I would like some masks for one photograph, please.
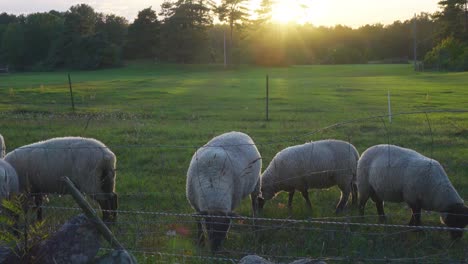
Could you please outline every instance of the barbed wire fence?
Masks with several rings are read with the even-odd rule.
[[[144,143],[123,142],[117,144],[112,140],[108,147],[117,154],[117,191],[121,205],[117,211],[119,216],[112,230],[127,250],[136,255],[144,263],[236,263],[245,255],[256,254],[277,262],[289,262],[299,258],[308,257],[315,260],[352,263],[358,262],[373,263],[380,262],[415,263],[468,262],[468,244],[465,239],[451,242],[448,231],[461,231],[465,233],[468,229],[449,228],[438,224],[438,212],[423,212],[423,226],[405,226],[411,214],[404,204],[386,204],[388,223],[379,223],[372,202],[368,202],[366,215],[360,216],[357,209],[348,203],[347,210],[341,215],[334,215],[334,207],[340,191],[335,187],[328,190],[310,190],[313,207],[311,212],[305,209],[305,203],[297,198],[291,216],[286,207],[286,196],[281,194],[268,203],[260,217],[252,218],[249,202],[245,199],[237,211],[243,217],[230,217],[232,225],[222,250],[216,254],[197,246],[195,213],[188,203],[185,193],[185,178],[190,158],[202,144],[162,144],[149,141]],[[462,197],[468,197],[468,185],[466,181],[468,166],[465,155],[468,144],[465,133],[466,128],[458,126],[451,120],[432,119],[434,115],[455,115],[468,113],[464,110],[446,110],[442,111],[422,111],[393,114],[393,125],[388,125],[385,115],[371,116],[333,124],[307,133],[263,141],[257,140],[255,144],[262,154],[264,169],[275,154],[286,147],[312,140],[335,138],[347,141],[358,147],[360,154],[369,146],[383,143],[400,145],[414,149],[442,163],[454,185]],[[47,228],[52,232],[58,229],[66,220],[81,211],[67,195],[49,195],[49,202],[43,206]],[[37,121],[37,115],[17,113],[1,117],[21,123],[23,118],[43,123],[56,118],[65,118],[65,123],[71,120],[83,131],[87,130],[91,120],[103,120],[110,117],[65,115],[60,116],[45,114],[42,120]],[[140,122],[142,117],[118,115],[113,118]],[[53,131],[56,124],[52,124],[43,135],[55,135]],[[325,171],[306,171],[305,175],[310,176]],[[15,139],[15,144],[25,144],[24,139]],[[129,133],[136,135],[142,132],[135,128]],[[446,127],[453,127],[453,131],[447,134]],[[370,133],[375,134],[371,140],[365,137]],[[1,128],[8,133],[3,135],[9,135],[8,128]],[[149,135],[138,135],[143,138]]]

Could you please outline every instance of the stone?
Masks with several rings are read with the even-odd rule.
[[[61,263],[74,263],[72,264],[87,263],[93,261],[101,246],[100,238],[101,236],[94,224],[83,214],[80,214],[66,223],[55,233],[48,239],[40,243],[32,253],[38,263],[50,264]]]
[[[259,256],[255,255],[249,255],[244,257],[240,260],[239,264],[274,264],[274,263],[267,260]]]
[[[99,264],[136,264],[137,262],[135,258],[129,253],[125,250],[114,250],[108,254],[97,259],[94,263]]]

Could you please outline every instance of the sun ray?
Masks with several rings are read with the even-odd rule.
[[[327,11],[327,5],[328,5],[326,1],[310,0],[276,0],[272,8],[272,20],[276,22],[283,23],[288,23],[292,22],[302,24],[307,23],[311,23],[319,18],[325,18]]]

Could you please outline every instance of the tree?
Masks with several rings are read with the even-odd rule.
[[[24,24],[19,22],[9,23],[4,32],[1,45],[2,55],[3,61],[17,69],[21,70],[24,69],[25,64],[26,60],[25,48],[26,44],[25,39],[25,28]]]
[[[160,45],[160,22],[159,22],[155,11],[150,7],[148,7],[140,11],[137,16],[133,23],[129,26],[128,31],[128,41],[125,48],[125,53],[127,58],[135,59],[138,58],[154,58],[158,56]]]
[[[444,39],[448,37],[452,36],[456,39],[463,41],[468,42],[468,36],[467,5],[467,0],[443,0],[438,3],[442,9],[442,11],[436,13],[434,17],[441,26],[441,30],[439,33],[439,39]]]
[[[108,32],[103,32],[104,29],[102,25],[105,21],[105,16],[95,12],[93,8],[85,4],[79,4],[71,7],[64,15],[64,21],[63,30],[60,37],[53,44],[50,50],[48,58],[48,64],[55,68],[60,67],[84,69],[95,69],[119,64],[120,60],[120,54],[118,46],[110,41]]]
[[[114,15],[113,13],[109,15],[100,15],[103,17],[98,22],[96,26],[96,32],[102,32],[107,40],[112,43],[120,47],[124,45],[124,42],[127,37],[128,27],[128,20],[123,17]]]
[[[27,16],[25,20],[25,48],[26,64],[28,68],[35,67],[42,69],[48,56],[51,45],[56,39],[60,37],[60,33],[62,32],[64,20],[62,16],[51,13],[35,13]]]
[[[222,0],[221,5],[215,9],[220,21],[228,23],[230,30],[230,39],[229,44],[230,50],[229,48],[230,59],[232,59],[233,37],[233,31],[234,27],[240,28],[250,20],[248,18],[249,16],[247,4],[248,0]]]
[[[275,0],[262,0],[260,4],[260,6],[255,12],[257,16],[256,20],[254,22],[254,26],[257,27],[261,26],[271,21],[272,13],[273,6],[275,2]]]
[[[162,33],[163,39],[162,44],[165,56],[165,60],[183,63],[193,62],[197,60],[196,58],[201,56],[205,58],[198,58],[198,60],[208,61],[208,40],[207,29],[212,26],[213,20],[210,6],[214,3],[211,1],[195,0],[179,0],[174,3],[165,1],[162,6],[162,10],[161,14],[165,16],[163,22]]]

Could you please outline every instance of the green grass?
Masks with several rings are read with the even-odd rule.
[[[81,136],[97,138],[112,148],[118,157],[117,190],[120,194],[120,209],[127,210],[184,213],[193,213],[185,197],[185,175],[193,152],[214,136],[233,130],[247,132],[259,146],[265,168],[276,153],[285,147],[313,140],[336,138],[352,142],[360,152],[375,144],[390,143],[415,149],[441,162],[461,196],[468,197],[468,113],[440,113],[395,115],[391,124],[386,118],[365,119],[371,116],[387,115],[387,91],[391,92],[392,112],[468,110],[468,73],[414,73],[409,65],[302,66],[283,68],[240,67],[226,71],[219,66],[197,65],[158,65],[138,62],[122,68],[88,72],[71,72],[76,110],[72,112],[69,95],[67,72],[39,73],[20,73],[0,76],[0,130],[10,150],[32,142],[58,136]],[[248,253],[277,256],[304,257],[344,257],[351,263],[358,259],[409,258],[431,255],[433,261],[465,259],[468,238],[452,243],[447,232],[410,232],[406,229],[353,227],[310,224],[295,224],[262,222],[255,233],[246,221],[237,221],[231,231],[221,256],[239,258]],[[189,256],[210,255],[208,251],[199,249],[193,243],[196,227],[190,218],[129,213],[122,213],[114,231],[128,248],[146,252],[158,252],[174,254],[137,253],[140,263],[151,263],[183,261],[204,263],[215,260],[201,260]],[[334,217],[334,207],[339,197],[338,188],[326,190],[310,190],[313,212],[305,211],[303,198],[296,194],[293,213],[294,218]],[[287,208],[283,208],[288,196],[284,192],[266,205],[264,218],[288,218]],[[406,224],[411,214],[405,204],[385,204],[390,224]],[[377,222],[375,206],[370,200],[365,211],[370,217],[356,220],[357,210],[352,207],[340,220]],[[45,214],[52,225],[58,224],[77,211],[47,209]],[[270,122],[265,121],[265,75],[270,77]],[[422,216],[423,224],[440,226],[436,212]],[[49,205],[74,205],[69,198],[52,197]],[[250,215],[249,202],[247,198],[237,212],[243,215]],[[170,236],[167,232],[176,229],[192,231],[187,235]],[[356,119],[357,121],[326,129],[329,125]],[[271,257],[283,261],[288,259]]]

